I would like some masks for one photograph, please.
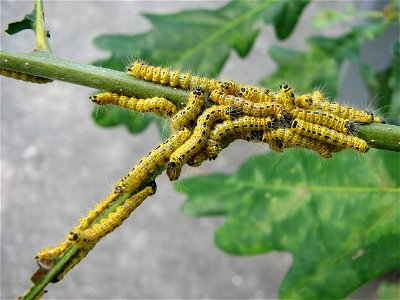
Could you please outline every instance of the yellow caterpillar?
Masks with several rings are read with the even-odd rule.
[[[302,135],[296,132],[289,128],[278,128],[271,131],[265,131],[263,135],[263,142],[268,143],[271,149],[277,152],[281,152],[287,148],[303,148],[313,150],[317,152],[320,156],[324,158],[328,158],[332,157],[331,152],[337,152],[345,148],[340,147],[332,145],[314,138]]]
[[[160,97],[156,97],[144,99],[138,99],[134,97],[123,96],[116,93],[105,92],[95,95],[89,97],[93,102],[99,105],[104,105],[109,104],[118,105],[122,107],[127,108],[134,111],[141,112],[151,112],[164,117],[171,117],[176,111],[176,106],[171,102],[164,98]]]
[[[148,153],[148,155],[142,158],[132,169],[125,177],[118,182],[113,192],[117,194],[124,192],[131,192],[135,189],[138,188],[143,181],[156,171],[157,168],[161,167],[164,163],[168,162],[170,155],[188,139],[191,134],[191,131],[185,128],[184,129],[175,133],[169,138]]]
[[[274,103],[255,103],[249,100],[231,95],[226,95],[223,91],[219,90],[215,90],[211,92],[209,97],[211,101],[217,104],[224,105],[234,105],[237,109],[241,111],[246,115],[250,115],[256,117],[267,117],[272,115],[279,116],[281,115],[282,109],[281,105]]]
[[[328,143],[334,145],[346,148],[351,148],[357,151],[362,153],[368,151],[369,148],[367,143],[363,140],[354,136],[342,134],[332,129],[316,124],[310,123],[300,119],[294,119],[290,127],[296,132],[302,135],[308,136]]]
[[[0,68],[0,74],[6,77],[14,78],[15,79],[30,82],[39,84],[43,84],[48,83],[54,81],[51,79],[45,78],[37,76],[31,75],[24,73],[15,71],[11,71],[6,69]]]
[[[329,112],[339,117],[344,119],[348,119],[354,121],[358,123],[367,124],[371,123],[375,120],[372,112],[368,111],[359,110],[346,105],[342,105],[338,103],[333,103],[326,101],[324,101],[313,105],[313,109],[317,110],[321,110]]]
[[[195,120],[200,113],[204,103],[205,95],[205,91],[200,88],[196,88],[191,92],[186,106],[177,112],[171,119],[171,125],[172,129],[177,130],[187,126],[194,120]]]
[[[308,122],[317,124],[331,128],[339,132],[343,132],[348,134],[352,134],[355,130],[355,126],[354,122],[347,119],[341,118],[333,114],[323,111],[312,110],[300,109],[294,109],[290,111],[291,115],[296,118],[302,119]]]
[[[149,65],[139,60],[135,60],[132,64],[128,69],[128,74],[130,74],[143,79],[147,81],[151,81],[156,83],[160,83],[164,85],[169,85],[173,87],[179,87],[183,89],[192,89],[198,86],[207,91],[210,91],[219,87],[219,80],[211,79],[204,77],[195,76],[189,73],[183,73],[177,70],[172,70],[168,68],[163,68]]]
[[[231,80],[228,80],[220,83],[220,89],[225,93],[231,95],[240,97],[249,100],[253,102],[272,102],[276,100],[274,94],[268,89],[264,89],[248,85],[243,85]]]
[[[213,129],[207,144],[207,153],[211,159],[215,159],[219,153],[222,150],[229,145],[229,142],[235,139],[248,139],[253,131],[263,131],[270,130],[278,125],[278,121],[275,117],[259,118],[248,116],[244,116],[232,121],[225,121],[222,123],[216,125]]]
[[[103,237],[107,234],[111,232],[117,227],[121,225],[123,221],[127,219],[133,210],[134,210],[148,197],[152,195],[156,192],[156,185],[154,180],[151,186],[147,186],[142,190],[126,200],[122,205],[118,206],[116,211],[109,214],[107,218],[102,219],[100,222],[95,224],[91,227],[87,229],[83,230],[78,230],[70,232],[69,237],[70,241],[79,246],[85,246],[89,244],[95,244]]]
[[[235,114],[236,110],[234,107],[226,105],[220,106],[213,106],[205,110],[202,115],[198,118],[196,127],[194,129],[192,136],[175,151],[171,156],[167,168],[167,174],[171,181],[178,179],[183,165],[206,145],[212,126],[218,121],[232,119],[231,115]]]

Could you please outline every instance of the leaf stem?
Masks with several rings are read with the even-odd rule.
[[[40,51],[44,51],[49,52],[51,53],[51,49],[47,36],[47,30],[45,29],[44,22],[44,17],[43,4],[42,0],[35,0],[35,12],[36,18],[35,23],[36,45],[36,49]]]

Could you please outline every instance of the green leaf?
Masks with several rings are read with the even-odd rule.
[[[302,12],[305,7],[309,4],[310,0],[299,0],[295,1],[285,1],[287,2],[280,1],[281,7],[280,12],[275,14],[273,22],[276,33],[278,38],[282,40],[287,38],[291,33],[295,27]]]
[[[214,10],[202,9],[185,11],[173,14],[159,15],[147,13],[142,15],[152,23],[152,29],[145,33],[137,35],[105,35],[97,37],[94,41],[95,45],[112,53],[111,60],[98,61],[95,65],[107,66],[112,61],[114,67],[117,67],[116,61],[124,62],[127,57],[139,57],[153,64],[178,67],[183,70],[189,70],[196,73],[212,76],[218,74],[229,55],[231,50],[235,49],[241,57],[247,55],[257,36],[260,28],[258,20],[261,13],[273,5],[273,1],[250,2],[244,1],[232,1],[221,8]],[[117,66],[121,69],[121,63]]]
[[[167,126],[163,123],[163,119],[158,117],[153,114],[147,113],[143,114],[135,112],[130,111],[126,109],[115,106],[110,105],[103,107],[95,107],[92,113],[92,117],[99,126],[106,127],[111,127],[116,126],[121,124],[126,126],[129,132],[134,133],[138,133],[144,130],[150,123],[154,121],[160,129],[161,133]]]
[[[269,49],[269,55],[278,65],[277,70],[271,75],[262,79],[261,84],[272,89],[282,82],[283,79],[291,85],[294,86],[297,92],[308,92],[316,88],[321,88],[324,92],[326,94],[333,97],[336,95],[337,85],[337,80],[339,73],[339,67],[335,60],[331,56],[320,50],[311,44],[311,49],[307,51],[301,51],[281,46],[274,46]]]
[[[335,37],[313,36],[308,39],[309,50],[303,51],[287,48],[283,46],[274,46],[269,49],[269,54],[278,66],[277,70],[271,75],[262,79],[261,84],[268,87],[273,87],[279,84],[283,79],[293,86],[299,92],[308,92],[315,88],[319,88],[330,97],[335,97],[337,93],[337,87],[340,69],[343,62],[348,60],[361,65],[360,58],[360,50],[366,41],[373,39],[380,35],[386,28],[387,24],[380,20],[376,22],[362,26],[354,26],[349,33]]]
[[[36,23],[36,13],[35,9],[29,14],[25,15],[25,16],[22,20],[14,22],[8,24],[8,28],[4,31],[10,35],[13,35],[19,32],[28,29],[32,29],[30,30],[36,31],[35,25]],[[50,34],[47,30],[45,35],[49,38],[50,38]]]
[[[215,238],[219,247],[230,253],[240,255],[251,255],[274,250],[290,252],[293,256],[293,263],[280,288],[281,299],[336,299],[344,297],[364,283],[380,275],[400,267],[399,229],[400,215],[400,176],[399,171],[400,157],[399,153],[371,151],[363,156],[349,151],[336,154],[333,159],[323,160],[315,155],[296,150],[288,150],[283,156],[273,153],[255,157],[248,161],[235,173],[231,175],[218,174],[186,179],[176,186],[178,191],[187,193],[188,198],[182,207],[183,213],[194,216],[222,215],[226,217],[224,224],[218,228]]]

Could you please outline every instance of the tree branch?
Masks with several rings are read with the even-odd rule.
[[[26,73],[32,75],[63,81],[113,92],[139,98],[159,97],[161,95],[165,97],[176,104],[186,103],[189,95],[188,91],[183,90],[148,82],[122,72],[65,60],[46,52],[25,53],[13,52],[2,50],[0,52],[0,68]],[[370,146],[374,148],[400,152],[400,127],[392,125],[374,123],[366,125],[357,125],[357,136],[367,141]]]

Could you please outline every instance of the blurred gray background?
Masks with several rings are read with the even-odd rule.
[[[90,116],[93,104],[87,99],[94,89],[60,82],[43,85],[36,85],[1,77],[1,299],[15,298],[32,286],[28,279],[36,269],[35,254],[45,246],[58,244],[83,214],[110,191],[117,179],[126,173],[143,155],[160,142],[160,137],[154,125],[139,135],[130,135],[124,127],[103,129],[95,125]],[[219,218],[187,218],[178,211],[185,197],[174,192],[172,185],[163,174],[158,180],[158,193],[147,201],[117,230],[102,240],[90,254],[59,283],[47,287],[49,293],[44,298],[64,299],[167,298],[202,298],[223,299],[238,298],[277,299],[279,284],[292,263],[291,254],[276,252],[250,257],[231,256],[217,249],[213,241],[214,231],[223,220]],[[190,8],[216,8],[224,5],[227,1],[151,1],[143,2],[107,1],[45,1],[46,26],[51,32],[51,47],[58,57],[89,64],[96,59],[107,57],[107,53],[95,49],[91,40],[102,33],[139,33],[150,29],[149,23],[138,14],[142,12],[162,13],[175,12]],[[261,77],[274,70],[275,66],[266,55],[267,48],[277,42],[272,28],[265,26],[246,60],[241,60],[236,53],[232,54],[220,77],[256,84]],[[3,32],[8,23],[20,19],[34,7],[32,1],[1,1],[1,49],[30,51],[35,45],[33,31],[24,31],[15,36],[9,36]],[[267,146],[236,142],[213,163],[206,163],[200,169],[184,168],[183,177],[216,171],[231,172],[252,155],[267,151]],[[306,9],[294,33],[283,44],[300,49],[305,48],[305,38],[314,33],[310,21],[315,12],[329,7],[341,9],[347,2],[352,2],[361,8],[370,5],[368,1],[315,1]],[[350,75],[351,80],[344,79],[340,95],[345,99],[359,99],[362,105],[368,102],[369,97],[352,65],[347,65],[342,72]],[[376,298],[377,279],[354,293],[350,298]],[[335,34],[343,32],[347,27],[338,26],[324,33]],[[379,57],[377,68],[385,68],[385,58]],[[366,49],[366,59],[373,58]]]

